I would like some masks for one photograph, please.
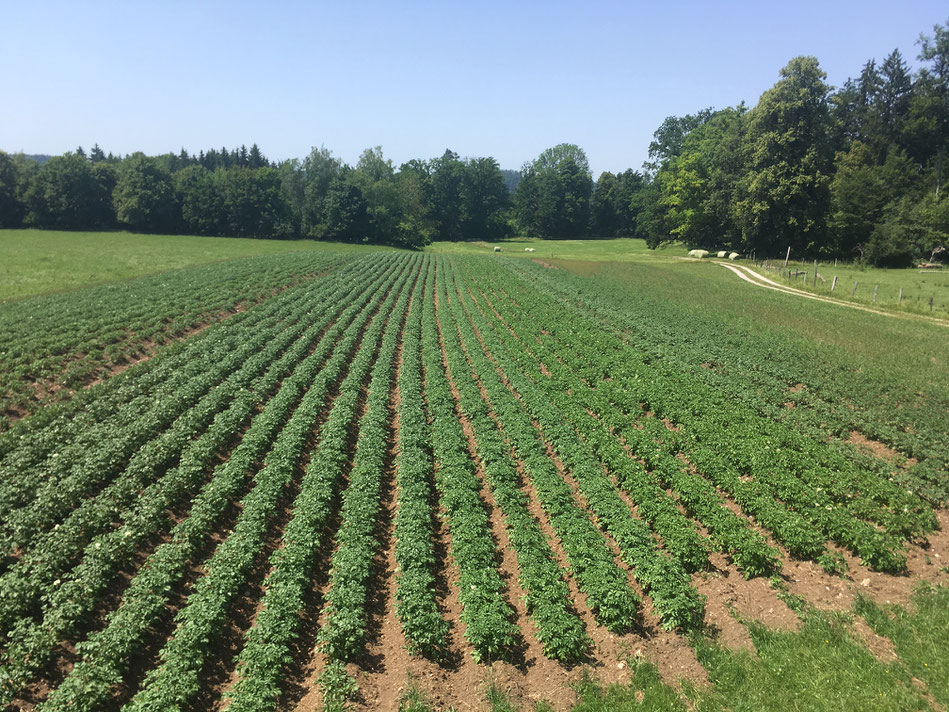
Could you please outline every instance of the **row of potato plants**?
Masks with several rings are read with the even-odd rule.
[[[61,337],[69,333],[77,338],[93,339],[94,348],[103,348],[101,333],[111,332],[118,326],[136,324],[140,319],[173,318],[188,310],[203,309],[200,305],[210,299],[229,302],[247,293],[247,277],[251,274],[261,279],[252,284],[261,292],[275,290],[293,281],[298,274],[330,268],[341,261],[341,255],[307,255],[302,263],[293,264],[285,259],[238,260],[219,265],[180,269],[114,284],[77,290],[64,294],[42,295],[6,305],[0,312],[0,323],[9,324],[10,341],[2,358],[12,364],[36,358],[36,345],[49,343],[52,352],[66,352],[67,346]]]
[[[25,612],[44,592],[46,600],[39,622],[29,618],[20,621],[8,638],[11,654],[22,648],[36,648],[37,636],[64,636],[66,627],[99,599],[114,574],[129,562],[143,542],[169,526],[168,509],[180,501],[194,495],[215,457],[233,441],[261,398],[270,397],[279,384],[318,342],[322,332],[337,316],[353,287],[347,284],[317,294],[337,306],[307,328],[300,324],[283,335],[300,337],[288,348],[282,340],[276,340],[246,362],[242,368],[247,381],[257,374],[252,391],[244,387],[225,389],[229,406],[217,414],[209,428],[183,448],[177,466],[146,486],[129,509],[118,514],[108,512],[110,501],[102,502],[100,508],[86,514],[103,516],[101,510],[106,509],[105,522],[119,521],[118,528],[101,534],[105,527],[91,516],[75,521],[72,515],[39,546],[0,579],[0,610],[5,621]],[[76,569],[66,577],[65,568],[92,538],[98,534],[84,553]],[[82,581],[83,605],[78,607],[72,603],[75,581]],[[66,582],[49,589],[57,575],[66,578]],[[308,310],[320,303],[315,301],[300,307]]]
[[[690,461],[719,486],[724,486],[724,478],[746,483],[744,489],[756,492],[756,500],[761,503],[777,499],[823,531],[825,536],[852,550],[874,569],[894,572],[904,570],[905,564],[899,542],[892,533],[881,531],[859,518],[842,503],[829,497],[823,486],[831,476],[828,469],[819,480],[800,477],[802,465],[774,467],[771,452],[779,456],[785,441],[770,437],[771,421],[751,416],[748,408],[735,399],[722,401],[720,394],[710,393],[697,384],[653,361],[646,363],[640,354],[617,343],[611,335],[601,333],[597,353],[610,355],[600,363],[595,378],[616,402],[631,412],[650,409],[658,418],[667,418],[680,428],[665,435]],[[740,437],[732,429],[736,423],[744,424],[744,435]],[[832,567],[840,565],[824,556],[823,563]],[[851,497],[856,498],[861,493],[851,491]],[[741,495],[728,491],[737,500]],[[559,328],[553,323],[551,331]]]
[[[183,448],[195,437],[200,435],[218,413],[228,406],[233,397],[247,386],[305,331],[304,325],[295,321],[307,304],[303,302],[291,306],[291,311],[278,318],[264,320],[258,330],[246,322],[236,331],[237,349],[219,354],[220,369],[207,370],[205,378],[216,384],[192,407],[181,414],[169,428],[141,447],[130,459],[117,478],[94,495],[83,499],[55,528],[43,527],[33,537],[15,538],[13,545],[27,553],[21,556],[14,567],[0,578],[0,623],[7,621],[7,609],[17,597],[6,588],[7,580],[28,577],[33,587],[43,584],[33,565],[38,560],[50,573],[65,565],[85,542],[113,521],[118,514],[137,498],[141,489],[161,474],[178,459]],[[48,500],[36,499],[27,510],[32,521],[55,519],[55,512],[50,509]],[[310,328],[309,339],[317,336]],[[327,294],[320,290],[314,297]],[[311,307],[319,302],[310,301]]]
[[[521,401],[536,422],[572,477],[600,527],[614,539],[637,581],[651,597],[662,626],[668,629],[693,627],[702,621],[704,613],[704,600],[695,589],[680,562],[663,550],[646,524],[634,516],[608,479],[590,447],[578,438],[575,431],[565,422],[557,409],[547,400],[532,379],[513,368],[504,372],[513,389],[521,396]]]
[[[696,529],[694,523],[682,514],[673,498],[656,482],[644,477],[637,470],[638,463],[626,457],[620,445],[602,433],[595,418],[578,405],[572,396],[577,383],[559,398],[561,394],[555,391],[551,399],[576,428],[579,436],[589,444],[610,475],[614,476],[622,489],[629,495],[639,514],[661,536],[668,552],[679,559],[688,572],[708,567],[708,542]],[[528,345],[511,341],[511,334],[500,333],[499,337],[508,343],[519,362],[538,373],[535,360],[538,356]],[[555,378],[553,373],[561,364],[556,359],[544,356],[552,365],[546,366],[548,378]],[[472,302],[483,318],[486,314],[468,284]],[[514,320],[507,320],[507,326],[513,328]],[[485,299],[488,309],[494,307]]]
[[[291,661],[291,648],[300,631],[300,612],[304,609],[306,592],[310,589],[319,550],[329,544],[324,535],[348,455],[348,437],[355,420],[361,383],[368,373],[375,354],[372,344],[380,337],[376,329],[366,333],[371,345],[358,351],[327,418],[320,428],[320,438],[307,467],[292,507],[292,515],[283,533],[282,544],[270,557],[270,570],[263,584],[265,590],[255,622],[245,633],[245,646],[238,657],[237,682],[228,695],[231,710],[271,710],[280,694],[287,666]],[[351,489],[357,468],[365,469],[365,458],[375,454],[366,439],[379,417],[379,390],[382,386],[375,370],[369,388],[368,411],[358,424],[359,437],[354,467],[349,479]],[[377,367],[386,356],[386,350],[398,331],[397,315],[407,301],[410,286],[401,291],[393,312],[379,318],[387,320],[382,336],[383,346],[376,361]],[[374,466],[381,465],[381,454]]]
[[[930,473],[941,460],[944,466],[949,438],[938,424],[947,422],[945,413],[933,412],[939,406],[928,400],[904,414],[914,418],[910,434],[903,427],[893,429],[892,408],[882,418],[847,407],[871,379],[858,374],[845,381],[839,368],[824,378],[811,372],[822,369],[822,362],[806,361],[807,373],[788,381],[787,363],[776,358],[766,342],[767,354],[756,352],[757,343],[744,338],[737,348],[716,351],[710,362],[710,353],[727,324],[717,325],[715,329],[700,329],[699,338],[690,331],[690,340],[679,338],[675,349],[653,343],[655,335],[662,331],[663,321],[650,312],[648,320],[642,314],[618,313],[616,305],[595,296],[605,284],[600,280],[585,290],[582,311],[590,316],[602,311],[609,314],[607,333],[635,340],[636,347],[649,355],[652,362],[676,372],[679,378],[687,371],[690,382],[701,381],[710,397],[725,403],[738,397],[746,407],[739,413],[766,417],[750,424],[776,442],[769,455],[779,455],[787,461],[779,463],[801,477],[816,483],[859,516],[875,521],[897,535],[910,537],[928,533],[936,524],[930,505],[906,490],[903,477],[879,477],[877,472],[861,467],[851,448],[827,444],[828,438],[855,429],[875,437],[868,421],[889,429],[898,440],[881,439],[901,448],[903,435],[916,443],[906,451],[927,463],[922,467]],[[826,422],[833,408],[848,414],[829,431]],[[789,394],[788,385],[803,380],[809,384],[801,393]],[[768,379],[747,379],[747,374],[775,368]],[[803,408],[784,408],[789,397],[808,405]],[[834,394],[829,401],[816,392],[830,387]],[[632,331],[632,337],[617,333],[616,323]],[[666,323],[665,334],[674,334],[679,328]],[[836,383],[847,382],[851,387],[842,392]],[[738,360],[737,368],[728,368],[728,362]],[[576,308],[566,296],[566,306]],[[861,497],[847,496],[859,490]],[[694,350],[699,342],[703,352]],[[879,403],[878,396],[868,402]],[[743,426],[735,432],[747,432]],[[711,368],[698,367],[703,362]],[[550,280],[540,275],[537,280]]]
[[[247,344],[257,349],[267,347],[251,359],[242,361],[242,366],[209,392],[196,406],[181,416],[171,428],[144,446],[129,462],[119,477],[95,495],[82,500],[58,525],[37,535],[12,567],[0,577],[0,627],[6,626],[14,615],[22,613],[69,564],[90,539],[111,525],[129,504],[139,499],[142,488],[159,477],[163,480],[167,472],[164,468],[184,455],[183,449],[223,410],[239,395],[248,379],[267,366],[288,343],[284,340],[298,337],[302,329],[292,329],[282,333],[280,340],[266,341],[273,334],[264,330],[262,340]],[[255,353],[237,351],[233,355],[241,359]]]
[[[602,429],[601,424],[574,400],[574,389],[583,384],[574,384],[563,391],[551,391],[551,401],[564,413],[583,440],[589,444],[610,475],[616,478],[618,484],[634,503],[639,514],[663,540],[666,550],[681,561],[687,571],[695,571],[708,567],[709,542],[696,528],[694,523],[679,510],[675,499],[668,494],[660,483],[646,476],[638,462],[626,456],[621,446]],[[508,342],[523,365],[534,366],[533,370],[538,373],[535,359],[539,357],[536,347],[507,341],[514,337],[501,333],[500,338]],[[551,354],[544,354],[542,358],[549,378],[555,378],[554,371],[560,373],[562,364]],[[508,326],[515,329],[516,318],[506,319]],[[477,299],[472,298],[477,307]]]
[[[733,498],[746,512],[775,534],[776,538],[796,555],[812,558],[816,555],[821,564],[832,571],[842,567],[839,557],[818,546],[821,539],[830,538],[854,551],[874,568],[894,572],[905,568],[905,559],[899,551],[899,543],[891,536],[878,530],[832,502],[819,487],[801,480],[788,470],[774,465],[766,456],[772,449],[781,450],[765,437],[756,439],[757,446],[765,455],[752,467],[744,467],[727,457],[737,447],[734,441],[729,441],[725,422],[713,429],[708,419],[699,424],[700,417],[692,414],[703,409],[694,395],[678,409],[669,408],[670,401],[679,400],[676,396],[661,395],[660,403],[652,384],[641,383],[641,379],[631,379],[637,386],[636,394],[618,393],[608,384],[604,390],[617,402],[633,408],[643,403],[660,417],[666,417],[680,425],[678,431],[661,430],[661,436],[669,445],[671,451],[683,453],[693,465]],[[659,423],[652,422],[653,435],[660,430]],[[701,434],[695,433],[696,424],[701,428]],[[620,375],[621,379],[628,383],[627,377]]]
[[[322,626],[318,634],[319,650],[326,655],[326,666],[320,679],[325,709],[332,709],[334,701],[344,698],[353,682],[338,674],[364,650],[367,636],[369,585],[373,562],[383,544],[373,534],[379,520],[381,492],[386,468],[386,455],[389,449],[388,434],[392,382],[396,356],[410,296],[420,297],[420,272],[415,276],[411,290],[405,290],[391,314],[372,371],[364,414],[360,419],[354,458],[340,508],[341,523],[336,536],[336,550],[332,558]],[[331,473],[340,471],[347,456],[346,440],[347,430],[341,422],[331,434],[333,441],[327,454],[320,453],[318,471],[327,485],[335,478]],[[355,410],[357,393],[354,387],[346,396]],[[257,705],[253,709],[266,709]]]
[[[250,322],[243,320],[236,328],[224,329],[220,339],[202,340],[202,346],[208,345],[212,348],[203,354],[206,361],[195,359],[182,365],[164,383],[160,394],[139,397],[136,407],[123,409],[121,422],[111,419],[94,429],[99,437],[97,447],[83,447],[88,440],[65,447],[49,456],[43,467],[36,467],[16,478],[18,486],[17,508],[6,515],[4,525],[5,547],[28,548],[33,537],[52,526],[87,494],[94,491],[118,474],[140,448],[168,428],[185,410],[189,410],[218,382],[235,370],[262,343],[248,343],[247,327]],[[177,449],[171,446],[150,455],[155,467],[159,468],[174,458]],[[265,330],[282,320],[272,312],[284,304],[267,305],[260,316]],[[201,428],[213,413],[204,411],[204,422],[196,422],[193,427]],[[297,302],[304,295],[294,295]],[[279,313],[287,314],[284,307]]]
[[[576,499],[572,489],[560,474],[548,451],[547,443],[527,412],[507,386],[497,369],[511,363],[504,360],[504,355],[486,351],[478,336],[485,337],[482,316],[475,308],[463,316],[477,324],[479,331],[475,332],[470,323],[460,322],[480,379],[498,415],[515,453],[523,464],[525,475],[537,494],[538,499],[561,543],[579,588],[587,597],[587,604],[597,621],[613,632],[627,631],[638,619],[639,597],[629,585],[626,574],[616,562],[604,536],[596,527]]]
[[[47,603],[41,621],[35,622],[28,618],[21,619],[11,634],[8,649],[8,666],[0,675],[10,689],[12,680],[24,680],[52,653],[57,641],[64,638],[101,597],[118,567],[136,553],[136,548],[157,527],[166,524],[166,496],[183,482],[198,483],[203,479],[204,465],[220,448],[221,443],[234,436],[240,421],[277,387],[289,368],[295,365],[290,354],[285,354],[256,385],[256,392],[241,392],[233,406],[216,421],[209,432],[196,443],[193,459],[183,456],[178,468],[172,472],[166,489],[157,483],[144,492],[142,499],[124,526],[99,536],[86,548],[81,562],[71,575],[47,588]],[[262,415],[255,420],[244,440],[224,467],[237,474],[237,468],[258,456],[255,449],[266,437],[254,434],[266,432],[267,427],[279,425],[279,421]],[[341,322],[328,332],[310,361],[317,358],[325,359],[342,327]]]
[[[222,349],[235,349],[241,346],[239,331],[245,322],[260,322],[272,315],[292,308],[292,304],[306,298],[307,284],[299,288],[287,290],[257,306],[211,326],[186,340],[176,342],[162,349],[160,358],[148,359],[91,387],[80,390],[68,401],[49,405],[30,417],[16,422],[12,429],[0,435],[0,515],[33,496],[37,485],[46,479],[47,471],[55,469],[95,448],[110,432],[130,421],[165,390],[164,384],[182,371],[197,367],[204,360],[217,360]],[[341,271],[351,270],[354,265],[348,264]]]
[[[604,537],[578,503],[570,486],[561,476],[549,455],[543,437],[512,393],[507,388],[493,366],[488,368],[478,356],[473,344],[470,350],[482,366],[478,370],[479,376],[504,427],[504,431],[524,467],[525,475],[536,493],[538,500],[559,540],[569,562],[571,571],[580,591],[587,596],[587,604],[598,623],[614,632],[626,632],[638,619],[639,597],[629,585],[626,574],[616,561]]]
[[[680,451],[677,431],[671,430],[658,418],[646,417],[635,398],[627,393],[629,382],[616,378],[605,379],[602,374],[616,371],[602,367],[598,370],[576,354],[576,349],[584,347],[590,339],[584,339],[582,346],[569,329],[565,329],[551,347],[579,373],[584,373],[587,380],[597,382],[597,388],[577,389],[581,396],[590,391],[599,395],[592,405],[610,427],[614,428],[637,457],[642,458],[652,470],[653,474],[677,490],[681,497],[691,490],[711,503],[715,494],[711,484],[684,471],[676,456]],[[741,507],[775,535],[776,539],[787,547],[793,556],[818,559],[827,569],[836,570],[841,566],[840,559],[829,552],[824,545],[825,536],[820,528],[807,521],[797,512],[788,510],[757,482],[743,480],[737,471],[726,467],[707,469],[696,464],[696,459],[703,465],[716,454],[700,445],[687,451],[691,464],[699,466],[700,472],[732,496]],[[538,344],[552,339],[558,328],[552,323],[546,334],[538,337]],[[752,572],[765,562],[758,556],[754,556],[747,571]],[[693,495],[682,497],[683,503],[690,507],[689,500],[697,501]],[[627,403],[626,413],[616,407],[616,403]],[[711,527],[713,519],[700,517],[705,525]],[[545,313],[536,304],[532,306],[540,313]],[[595,354],[588,359],[597,360]]]
[[[210,480],[194,499],[188,515],[170,532],[170,541],[159,546],[148,558],[129,584],[119,607],[109,614],[106,626],[77,646],[79,661],[60,686],[53,691],[45,703],[46,709],[98,709],[113,693],[115,685],[121,682],[132,659],[140,649],[149,630],[165,613],[172,587],[185,576],[192,561],[207,545],[212,534],[251,480],[251,493],[264,484],[261,470],[251,479],[255,465],[270,452],[276,453],[275,439],[287,430],[288,419],[302,407],[301,399],[310,396],[310,406],[323,399],[358,344],[367,321],[378,311],[382,293],[391,287],[393,275],[386,275],[383,282],[347,308],[334,327],[327,331],[318,348],[303,360],[282,383],[278,392],[253,419],[248,429],[228,460],[216,468]]]
[[[326,395],[330,383],[325,370],[306,394],[267,456],[265,467],[256,475],[254,488],[243,502],[243,507],[231,532],[203,566],[202,576],[195,582],[184,606],[175,616],[177,627],[161,649],[159,666],[148,672],[140,688],[125,708],[131,712],[149,710],[173,710],[186,708],[201,689],[200,672],[227,620],[231,606],[240,592],[255,561],[259,557],[283,495],[291,485],[298,465],[305,453],[320,415],[327,408]],[[357,391],[367,375],[389,314],[399,292],[403,291],[408,277],[404,265],[397,282],[364,334],[347,366],[348,370],[332,406],[332,411],[343,412],[342,419],[346,425],[351,421],[356,399],[345,395]],[[320,440],[325,436],[321,426]]]
[[[476,661],[498,659],[509,655],[520,640],[520,633],[513,621],[515,612],[505,598],[506,586],[497,568],[500,556],[491,533],[491,525],[480,493],[481,487],[468,451],[466,439],[456,413],[455,404],[445,372],[435,309],[435,266],[443,263],[432,260],[427,271],[424,295],[425,310],[422,321],[422,348],[426,404],[431,419],[433,454],[436,462],[435,482],[450,537],[450,555],[458,571],[458,596],[462,609],[460,618],[464,626],[464,637],[473,648],[472,655]]]
[[[403,335],[401,367],[398,376],[399,401],[398,408],[398,438],[395,464],[397,508],[394,519],[394,554],[397,566],[395,577],[395,607],[407,644],[412,652],[431,658],[441,658],[448,647],[449,624],[442,615],[436,598],[438,561],[434,547],[435,533],[432,504],[436,499],[433,481],[432,433],[425,410],[423,394],[421,349],[422,316],[425,296],[424,285],[412,299]]]
[[[615,474],[620,485],[637,500],[636,491],[643,491],[643,481],[650,483],[650,488],[669,488],[687,512],[705,526],[714,545],[729,557],[747,577],[772,573],[779,565],[778,554],[747,521],[730,510],[712,484],[691,474],[666,444],[668,430],[660,420],[654,418],[634,420],[618,410],[602,387],[593,388],[568,366],[572,361],[569,348],[562,347],[556,351],[547,346],[547,335],[538,333],[530,347],[535,357],[544,363],[550,378],[548,396],[591,445],[604,464]],[[529,308],[534,321],[530,323],[520,318],[524,309],[506,310],[506,323],[521,334],[521,344],[533,331],[531,324],[548,323],[554,315],[531,302]],[[520,354],[521,368],[537,373],[536,362],[532,363],[526,351]],[[497,329],[498,338],[511,344],[512,336],[504,329]],[[824,551],[823,537],[815,540],[817,551]],[[666,533],[660,530],[669,548]],[[522,298],[521,305],[527,304],[526,298]]]
[[[633,292],[608,279],[584,284],[584,310],[601,318],[604,327],[614,330],[620,325],[643,348],[692,371],[694,376],[725,389],[768,417],[788,423],[795,432],[805,433],[812,441],[845,440],[855,430],[920,461],[900,469],[891,464],[883,468],[885,479],[907,486],[936,506],[949,498],[949,481],[944,476],[949,459],[949,400],[934,391],[895,389],[894,384],[840,354],[835,355],[822,348],[818,354],[811,345],[785,338],[783,334],[757,326],[752,334],[737,324],[728,323],[717,316],[694,308],[683,320],[682,305],[654,300],[645,292]],[[564,275],[555,280],[535,269],[532,277],[575,293],[576,276]],[[854,447],[839,443],[838,457],[846,462],[855,459]],[[689,322],[689,330],[681,330],[682,321]],[[699,369],[701,362],[714,367]],[[786,408],[788,402],[802,407]],[[790,389],[802,383],[807,387]]]
[[[54,486],[60,479],[68,477],[70,470],[89,459],[97,449],[89,446],[95,442],[108,442],[109,436],[113,439],[121,426],[141,419],[153,405],[155,398],[152,393],[140,393],[131,402],[121,405],[121,416],[117,408],[109,417],[92,427],[89,432],[71,442],[62,440],[41,458],[40,462],[23,462],[12,456],[2,469],[4,477],[0,489],[0,512],[4,516],[4,534],[9,538],[11,526],[8,521],[10,514],[36,500],[42,493],[42,488]],[[180,362],[177,370],[179,382],[200,376],[201,370],[192,362]],[[216,345],[207,340],[202,340],[201,346],[206,347]]]
[[[600,417],[604,426],[613,429],[636,457],[641,458],[660,483],[676,491],[682,504],[707,527],[721,549],[748,575],[768,574],[777,564],[774,553],[755,532],[749,532],[748,523],[728,510],[713,484],[705,479],[692,476],[677,456],[676,435],[658,418],[648,417],[642,412],[624,412],[614,404],[623,400],[623,395],[617,392],[616,380],[599,382],[594,389],[576,373],[586,373],[589,380],[597,379],[582,360],[571,354],[578,344],[561,341],[552,346],[562,361],[573,366],[573,375],[557,361],[553,368],[559,374],[569,374],[561,388],[570,392]],[[711,479],[733,496],[742,508],[768,529],[796,557],[819,559],[827,568],[836,569],[841,564],[826,548],[822,531],[793,511],[789,511],[756,483],[743,481],[737,472],[719,467]],[[549,340],[549,334],[537,338],[539,345]],[[542,353],[548,355],[554,352],[544,349]]]
[[[479,389],[478,373],[484,373],[483,364],[468,349],[458,331],[468,332],[456,298],[448,299],[445,282],[451,278],[438,279],[439,317],[449,375],[458,393],[458,406],[470,423],[476,445],[476,454],[494,498],[501,511],[508,536],[517,558],[520,583],[526,594],[525,603],[536,628],[536,637],[543,647],[545,656],[567,663],[577,663],[589,653],[592,643],[571,603],[571,594],[565,580],[565,575],[539,523],[529,510],[530,500],[521,488],[516,462],[507,443]]]
[[[78,290],[62,295],[44,295],[0,306],[0,330],[9,336],[0,355],[0,404],[3,410],[13,407],[28,407],[36,401],[32,382],[54,379],[67,388],[52,397],[61,397],[124,357],[134,356],[143,341],[162,342],[221,314],[231,312],[238,303],[255,303],[296,280],[300,275],[317,273],[342,261],[342,256],[315,255],[292,261],[283,256],[238,260],[226,264],[177,270],[122,283]]]
[[[0,459],[0,514],[14,507],[19,497],[28,497],[32,490],[29,481],[21,482],[21,478],[29,475],[55,451],[58,455],[61,450],[80,439],[88,446],[98,441],[92,433],[100,423],[111,418],[119,422],[118,412],[142,395],[149,396],[157,392],[170,374],[194,359],[194,355],[214,341],[216,329],[212,327],[184,341],[168,346],[158,358],[146,360],[94,386],[80,391],[69,401],[48,405],[30,417],[16,422],[10,430],[0,435],[3,455]],[[239,323],[244,315],[239,313],[231,321]]]
[[[176,320],[185,315],[206,315],[215,311],[227,310],[237,304],[257,301],[311,276],[324,273],[346,263],[350,258],[342,254],[312,254],[305,255],[278,255],[240,259],[217,265],[202,265],[151,275],[116,283],[84,288],[66,293],[36,296],[4,305],[0,312],[0,321],[9,327],[12,342],[0,358],[12,364],[27,362],[34,364],[46,355],[65,354],[75,350],[74,344],[90,345],[100,350],[108,345],[109,338],[124,327],[125,337],[135,333],[137,324],[151,325],[164,320],[171,329],[180,328]]]
[[[553,404],[547,398],[539,408],[521,389],[525,389],[532,394],[530,398],[544,398],[540,379],[531,377],[532,373],[540,376],[537,365],[523,343],[513,340],[506,327],[497,320],[488,320],[473,295],[469,292],[470,307],[468,313],[479,326],[491,359],[498,365],[514,390],[522,395],[522,400],[531,402],[527,410],[544,413],[545,420],[536,419],[542,430],[544,421],[560,435],[560,447],[574,455],[571,459],[580,466],[579,472],[586,480],[577,479],[579,491],[585,495],[588,491],[596,500],[586,497],[594,509],[594,517],[598,519],[601,512],[608,513],[614,523],[614,529],[624,539],[618,539],[626,562],[638,560],[650,545],[647,531],[638,520],[630,520],[626,506],[611,489],[606,474],[599,470],[600,483],[593,475],[595,471],[593,453],[574,429],[557,426],[557,416],[565,426],[570,421],[566,415],[553,409]],[[641,582],[649,580],[666,580],[654,594],[665,598],[667,613],[664,618],[667,627],[692,625],[700,619],[701,601],[695,597],[695,592],[686,587],[682,593],[675,592],[685,584],[684,569],[677,571],[677,562],[672,558],[669,565],[659,562],[656,569],[668,568],[668,574],[643,571],[633,573]],[[560,480],[565,496],[569,496],[569,487]],[[497,391],[502,393],[499,378]],[[542,499],[545,490],[539,489]],[[576,409],[576,403],[567,405]],[[633,619],[627,615],[627,623]]]

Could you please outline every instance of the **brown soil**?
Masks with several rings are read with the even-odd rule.
[[[559,268],[555,265],[540,259],[535,258],[531,260],[531,261],[544,267],[548,269],[557,269]]]
[[[129,340],[123,343],[121,356],[116,361],[102,356],[99,363],[82,383],[80,389],[89,389],[102,382],[154,357],[164,346],[186,340],[200,333],[214,324],[221,322],[244,310],[240,304],[235,309],[208,316],[198,323],[169,338],[157,341],[151,339],[137,340]],[[50,403],[68,400],[76,394],[76,389],[65,387],[59,380],[67,373],[69,366],[83,360],[96,360],[89,354],[80,353],[63,363],[63,369],[58,375],[45,377],[32,381],[28,385],[31,391],[31,398],[8,405],[3,414],[12,422],[32,415],[38,409]],[[6,397],[15,397],[11,392]]]
[[[918,462],[915,458],[907,458],[897,451],[889,447],[882,442],[870,439],[858,431],[853,430],[844,442],[853,445],[859,449],[885,461],[890,462],[897,460],[901,462],[903,467],[910,467]]]
[[[799,629],[800,619],[778,596],[767,580],[762,578],[745,579],[735,566],[727,561],[722,554],[714,551],[710,557],[713,567],[712,571],[693,574],[692,578],[693,584],[699,592],[707,597],[705,622],[711,632],[717,635],[719,642],[731,648],[753,651],[754,647],[747,629],[740,621],[756,621],[775,629],[791,631]]]

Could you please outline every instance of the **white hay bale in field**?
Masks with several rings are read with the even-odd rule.
[[[726,250],[722,250],[717,252],[717,257],[719,258],[723,258],[727,256],[727,254],[728,254]]]
[[[701,259],[709,255],[708,251],[700,249],[689,250],[688,256],[696,258]]]
[[[493,251],[496,253],[499,253],[501,250],[502,249],[498,246],[495,246]]]
[[[735,260],[739,257],[739,253],[735,252],[731,252],[727,257],[731,260]]]
[[[526,249],[525,247],[525,252],[535,252],[535,248],[527,247]]]

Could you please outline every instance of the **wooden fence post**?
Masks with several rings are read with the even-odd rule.
[[[877,299],[878,285],[875,285],[873,297],[873,302],[875,303]]]
[[[857,290],[858,282],[856,281],[855,280],[854,284],[851,296],[852,296],[852,299],[855,296],[856,288]]]
[[[784,262],[784,267],[787,268],[788,258],[789,260],[790,249],[791,249],[789,245],[786,256],[786,258]]]
[[[816,289],[818,276],[817,271],[817,261],[815,258],[814,265],[814,276],[813,285]]]
[[[833,278],[831,289],[832,293],[834,291],[837,281],[838,277],[835,275]]]
[[[903,289],[901,286],[899,289],[898,305],[901,305],[902,300],[903,296]]]

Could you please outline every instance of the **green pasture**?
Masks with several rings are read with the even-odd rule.
[[[822,295],[888,310],[919,313],[949,319],[949,269],[935,270],[909,269],[883,269],[846,263],[818,262],[819,279],[816,288],[813,283],[813,262],[791,261],[787,264],[792,271],[807,272],[808,282],[804,282],[803,276],[786,279],[775,273],[758,267],[759,272],[775,281]],[[436,242],[425,249],[430,252],[461,254],[492,254],[495,246],[500,247],[502,256],[540,260],[582,274],[593,274],[601,269],[602,265],[579,264],[589,262],[643,262],[653,264],[675,264],[686,262],[688,249],[682,244],[667,244],[655,250],[648,249],[644,240],[627,238],[603,239],[544,240],[533,238],[519,237],[495,243],[483,242]],[[931,296],[934,301],[933,312],[929,310],[928,301]],[[834,274],[838,277],[836,287],[831,291]],[[748,261],[738,260],[742,264],[753,266]],[[900,287],[903,291],[902,303],[899,299]],[[854,281],[858,287],[852,297]],[[527,252],[526,248],[533,248],[535,252]]]
[[[935,388],[945,391],[949,378],[949,327],[910,317],[884,316],[842,306],[824,303],[757,287],[736,277],[733,273],[711,262],[681,262],[667,264],[605,264],[594,273],[601,282],[612,283],[611,295],[618,300],[635,295],[647,295],[655,301],[681,308],[684,329],[687,333],[689,312],[703,319],[719,320],[746,333],[749,339],[778,338],[806,347],[816,361],[838,360],[834,355],[844,356],[853,367],[861,366],[875,372],[877,378],[900,384],[908,390],[925,391]]]
[[[360,251],[385,248],[312,241],[287,241],[256,239],[138,234],[123,232],[74,232],[27,229],[0,230],[0,301],[126,279],[193,265],[210,263],[251,256],[305,250]]]
[[[663,262],[676,261],[687,254],[687,250],[680,245],[667,245],[655,250],[648,249],[644,240],[631,238],[544,240],[536,238],[518,237],[498,242],[436,242],[427,247],[426,251],[457,254],[492,254],[496,246],[501,248],[500,255],[542,260],[558,259],[580,261],[612,261],[621,262],[638,261]],[[535,252],[527,252],[526,248],[533,248]]]
[[[203,264],[250,256],[303,250],[366,251],[391,248],[307,240],[291,241],[140,234],[124,232],[80,232],[0,229],[0,301],[125,279],[196,264]],[[479,242],[436,242],[425,249],[434,253],[473,254],[493,254],[495,245],[501,248],[501,256],[540,260],[583,274],[595,274],[609,262],[684,265],[687,248],[676,243],[650,251],[643,240],[626,238],[553,240],[519,237],[497,243]],[[849,301],[854,280],[859,283],[853,302],[872,304],[874,285],[878,285],[876,307],[896,310],[900,286],[905,294],[899,310],[929,314],[928,299],[934,297],[934,317],[949,318],[949,270],[880,269],[820,262],[818,272],[828,281],[804,285],[801,278],[783,282],[828,296],[833,275],[838,275],[838,285],[831,295]],[[812,275],[813,264],[790,262],[791,269],[806,270]],[[780,282],[781,277],[761,269],[762,273]]]
[[[900,269],[877,268],[847,263],[817,262],[818,283],[814,284],[814,262],[796,262],[792,260],[787,265],[792,272],[807,272],[797,277],[784,277],[780,272],[784,262],[779,262],[777,272],[759,267],[755,267],[759,273],[779,283],[808,291],[816,294],[889,310],[909,311],[941,318],[949,318],[949,268],[933,269],[904,268]],[[929,307],[929,298],[933,298],[933,311]],[[834,288],[834,275],[838,278]],[[899,294],[902,287],[902,302]]]

